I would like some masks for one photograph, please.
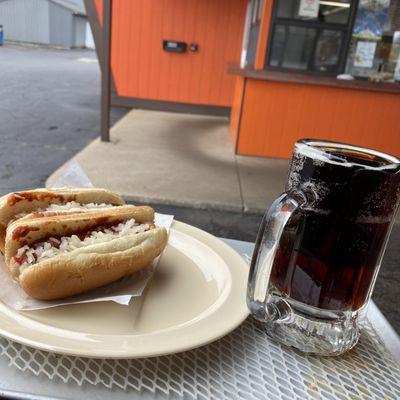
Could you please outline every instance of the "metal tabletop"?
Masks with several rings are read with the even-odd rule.
[[[90,400],[111,399],[122,400],[127,399],[131,400],[136,398],[147,399],[166,398],[165,394],[147,392],[147,391],[136,392],[131,390],[125,391],[117,388],[109,389],[102,385],[96,385],[84,384],[81,386],[71,383],[65,383],[59,380],[51,380],[47,377],[43,375],[36,376],[28,371],[21,371],[13,366],[10,366],[7,358],[3,356],[0,359],[0,397],[10,399],[34,399],[41,400],[50,398],[71,399],[75,399],[84,398]],[[396,361],[400,363],[400,338],[387,321],[373,302],[371,302],[367,315],[381,341]],[[248,260],[252,253],[253,247],[252,243],[226,239],[222,239]],[[176,399],[180,396],[172,396]]]

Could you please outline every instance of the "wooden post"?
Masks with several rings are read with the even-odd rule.
[[[103,65],[101,77],[101,140],[106,142],[110,141],[110,101],[111,79],[111,63],[110,59],[111,53],[111,35],[112,13],[112,0],[103,0],[103,39],[102,37],[103,44],[102,48],[103,54]]]

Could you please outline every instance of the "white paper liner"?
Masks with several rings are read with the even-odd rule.
[[[90,188],[94,186],[80,165],[77,161],[73,159],[66,164],[55,178],[51,183],[51,188],[75,187]]]
[[[84,294],[68,298],[54,301],[44,301],[36,300],[28,296],[19,285],[18,283],[13,280],[8,272],[3,258],[0,254],[0,280],[2,283],[0,294],[0,301],[12,308],[19,311],[23,311],[36,310],[50,308],[64,305],[95,302],[110,301],[123,305],[128,305],[132,299],[141,295],[152,276],[159,261],[159,257],[156,258],[150,266],[130,276],[113,283],[91,291]],[[94,187],[77,161],[73,160],[66,166],[56,180],[52,185],[54,187]],[[155,226],[164,227],[169,231],[173,221],[173,215],[168,215],[155,213]]]

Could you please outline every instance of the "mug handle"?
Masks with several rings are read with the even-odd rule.
[[[273,202],[271,206],[264,215],[260,225],[256,241],[250,268],[247,293],[247,303],[252,315],[257,319],[264,322],[271,321],[276,321],[286,319],[290,314],[291,309],[288,303],[284,300],[280,298],[276,301],[269,299],[268,294],[269,280],[275,257],[283,231],[294,212],[307,203],[307,198],[305,193],[301,191],[292,191],[283,194]]]

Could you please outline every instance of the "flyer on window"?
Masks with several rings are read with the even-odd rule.
[[[316,18],[318,17],[320,1],[318,0],[301,0],[300,3],[298,14],[299,16],[304,17]]]
[[[371,41],[360,41],[357,43],[356,52],[354,58],[354,66],[357,67],[368,68],[372,68],[374,60],[376,48],[377,46],[377,42]]]

